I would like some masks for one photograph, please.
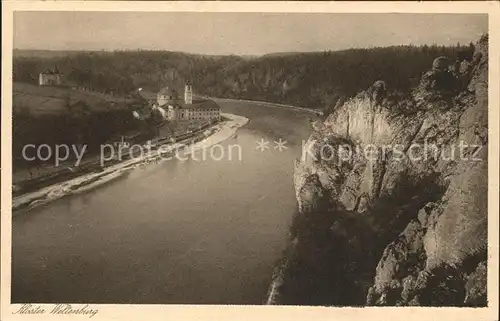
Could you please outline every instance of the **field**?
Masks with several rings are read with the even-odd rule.
[[[61,86],[41,86],[23,83],[13,82],[13,111],[18,112],[23,111],[34,115],[41,114],[57,114],[66,110],[67,106],[82,102],[86,105],[93,111],[105,111],[125,108],[129,100],[121,97],[117,97],[109,95]]]
[[[13,143],[12,150],[13,154],[14,170],[37,165],[33,162],[26,161],[23,157],[22,150],[28,144],[40,145],[45,144],[52,146],[59,144],[87,144],[89,152],[98,150],[100,145],[117,136],[140,132],[150,133],[152,127],[148,122],[136,120],[132,113],[132,100],[74,88],[66,86],[40,86],[33,84],[14,82],[13,87]]]

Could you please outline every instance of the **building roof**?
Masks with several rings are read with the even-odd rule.
[[[192,104],[186,104],[183,102],[179,103],[180,107],[186,109],[220,109],[220,106],[216,104],[213,100],[205,99],[196,99],[195,101],[194,99]]]
[[[176,96],[178,94],[177,90],[169,88],[168,86],[164,87],[157,93],[161,95]]]
[[[139,96],[146,100],[156,100],[157,98],[157,97],[156,93],[148,91],[142,90],[138,92]]]
[[[50,70],[52,69],[47,69],[44,71],[40,73],[42,74],[51,74],[53,75],[60,74],[59,70],[57,66],[58,65],[54,66],[54,69]]]
[[[46,70],[40,73],[42,74],[55,75],[59,74],[59,72],[57,72],[50,70]]]

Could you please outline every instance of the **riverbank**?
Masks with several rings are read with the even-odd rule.
[[[30,209],[50,202],[68,195],[74,194],[86,191],[109,182],[122,176],[128,173],[135,168],[154,162],[161,162],[167,160],[168,156],[180,151],[189,148],[188,154],[200,149],[207,148],[230,138],[236,133],[237,129],[248,123],[248,118],[232,114],[222,113],[226,120],[213,126],[194,137],[190,138],[189,142],[183,141],[174,143],[153,145],[149,153],[137,158],[136,157],[113,164],[104,168],[98,167],[92,172],[85,172],[68,180],[40,188],[35,191],[26,193],[13,198],[12,206],[12,210],[16,210],[24,208]]]

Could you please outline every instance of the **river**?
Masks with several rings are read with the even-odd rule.
[[[16,212],[12,225],[12,302],[64,303],[213,304],[262,304],[265,300],[274,266],[284,250],[292,217],[297,208],[293,186],[293,161],[300,156],[302,141],[309,135],[311,114],[245,102],[221,101],[222,111],[247,117],[250,121],[232,138],[222,143],[224,156],[220,161],[221,149],[213,151],[217,158],[208,157],[204,160],[169,160],[135,169],[125,176],[81,194],[68,196],[37,208]],[[262,151],[256,149],[257,141],[262,139],[269,142],[269,149]],[[287,149],[277,150],[274,141],[285,140]],[[241,146],[241,160],[237,148],[228,146]]]

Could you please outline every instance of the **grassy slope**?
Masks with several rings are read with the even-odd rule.
[[[60,113],[65,110],[69,99],[70,103],[74,104],[80,101],[85,103],[94,111],[103,111],[122,108],[128,100],[124,98],[116,97],[99,93],[89,92],[68,87],[46,86],[39,86],[30,84],[14,82],[13,85],[13,105],[14,113],[20,109],[27,109],[31,114],[52,113]]]

